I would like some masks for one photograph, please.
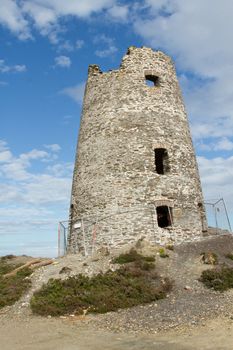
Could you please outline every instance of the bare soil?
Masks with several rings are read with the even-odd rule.
[[[175,247],[174,251],[168,251],[170,258],[161,258],[157,254],[156,261],[157,270],[164,276],[168,276],[174,280],[174,288],[167,298],[151,304],[136,307],[102,315],[88,315],[80,316],[70,315],[60,318],[44,318],[33,316],[30,311],[29,302],[32,293],[50,278],[66,278],[68,274],[86,273],[90,275],[102,271],[106,271],[109,267],[113,269],[117,268],[116,264],[111,264],[112,257],[102,252],[84,261],[80,256],[71,256],[55,260],[53,265],[44,267],[34,272],[32,276],[33,285],[31,291],[13,306],[0,310],[0,318],[1,350],[6,350],[10,349],[19,350],[23,349],[38,350],[62,349],[66,350],[131,349],[177,350],[208,349],[233,349],[233,290],[221,293],[205,288],[198,280],[202,271],[211,266],[203,264],[201,260],[201,253],[211,251],[218,255],[220,264],[224,263],[233,266],[233,261],[225,258],[225,254],[233,252],[233,237],[229,235],[224,235],[217,237],[210,237],[200,242],[185,244]],[[152,247],[143,241],[138,249],[144,254],[154,254],[158,251],[158,247]],[[63,267],[69,267],[66,274],[58,274]]]
[[[233,346],[233,321],[222,318],[218,318],[208,322],[205,326],[200,325],[154,334],[129,334],[125,332],[117,333],[105,330],[101,331],[89,326],[85,326],[78,320],[67,320],[43,318],[32,316],[29,318],[21,318],[5,319],[0,317],[1,350],[81,350],[156,350],[192,350],[196,349],[207,350],[232,350]]]

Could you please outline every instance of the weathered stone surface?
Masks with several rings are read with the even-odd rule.
[[[71,228],[68,243],[68,252],[84,251],[87,255],[98,246],[110,247],[135,241],[144,236],[150,241],[160,243],[190,241],[200,238],[206,229],[206,221],[199,176],[185,109],[173,64],[170,58],[162,52],[155,52],[149,48],[139,48],[131,47],[123,58],[120,69],[104,73],[95,65],[90,66],[86,87],[73,181],[70,216]],[[167,172],[162,175],[155,171],[155,148],[164,148],[168,156]],[[159,227],[156,210],[157,206],[167,206],[172,214],[172,225],[165,228]],[[147,86],[145,76],[158,76],[158,86]]]

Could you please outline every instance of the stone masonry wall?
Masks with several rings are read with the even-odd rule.
[[[170,58],[161,52],[155,52],[149,48],[139,48],[131,47],[123,58],[120,69],[102,73],[97,65],[90,65],[86,87],[73,181],[70,216],[71,228],[68,240],[68,252],[83,251],[85,243],[89,248],[95,240],[95,247],[102,245],[112,246],[136,240],[143,236],[153,242],[164,243],[171,241],[177,242],[198,239],[206,229],[206,221],[199,176],[186,114],[174,66]],[[169,171],[162,176],[155,172],[155,148],[165,148],[168,154]],[[172,225],[165,228],[158,227],[156,208],[160,205],[167,205],[172,211]],[[147,86],[145,79],[146,74],[159,77],[159,86]],[[92,227],[89,231],[84,227],[88,219],[91,224],[85,226]],[[104,227],[100,223],[106,216]],[[82,220],[82,225],[74,225]],[[131,212],[123,214],[124,210]]]

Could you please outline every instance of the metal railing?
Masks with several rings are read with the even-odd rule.
[[[209,226],[212,227],[216,228],[217,232],[220,228],[222,230],[226,230],[232,232],[231,224],[230,221],[227,209],[225,202],[223,198],[219,199],[206,200],[205,202],[206,212]]]
[[[109,221],[113,216],[120,215],[128,214],[138,212],[146,211],[151,213],[151,225],[156,226],[154,221],[156,218],[156,207],[152,205],[144,206],[143,205],[136,208],[127,208],[124,210],[119,210],[119,208],[116,208],[116,212],[100,217],[90,217],[82,218],[79,220],[75,220],[75,224],[68,220],[59,222],[58,235],[58,256],[62,256],[66,254],[68,242],[67,242],[72,224],[79,225],[80,233],[82,237],[84,250],[84,254],[86,255],[93,252],[96,236],[96,230],[103,230],[103,225]],[[204,202],[205,206],[208,224],[209,228],[213,230],[215,234],[219,234],[225,231],[232,232],[230,221],[225,202],[223,198],[217,199],[207,200]],[[87,236],[91,238],[91,244],[86,244]],[[87,245],[92,251],[90,252],[86,250],[88,250]],[[171,217],[171,223],[172,221],[172,216],[170,212],[169,213]],[[111,239],[111,233],[110,235],[110,241]]]

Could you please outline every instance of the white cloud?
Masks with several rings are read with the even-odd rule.
[[[57,45],[56,50],[57,48],[57,52],[72,52],[76,50],[78,50],[82,48],[84,44],[84,41],[82,40],[77,40],[74,43],[69,40],[64,40],[60,38],[58,38],[59,34],[58,32],[54,31],[53,30],[53,35],[54,37],[51,41],[51,32],[49,35],[50,41]]]
[[[31,167],[32,161],[38,160],[42,160],[42,161],[49,158],[51,156],[45,151],[34,149],[29,152],[20,154],[19,157],[13,157],[13,156],[1,166],[0,171],[4,174],[5,178],[14,180],[15,181],[19,181],[32,179],[35,176],[31,173],[27,171]]]
[[[28,0],[22,2],[25,12],[28,12],[29,7],[32,18],[37,21],[40,25],[44,25],[47,23],[55,22],[54,21],[56,17],[63,16],[71,15],[79,17],[88,17],[91,13],[95,12],[100,11],[111,6],[116,1],[110,0],[93,0],[77,1],[55,0],[36,0],[36,4],[34,0]],[[40,18],[40,21],[37,19]]]
[[[32,254],[31,238],[25,238],[25,235],[32,237],[37,246],[44,245],[46,240],[50,241],[50,245],[56,244],[56,237],[58,221],[65,219],[68,215],[73,167],[71,163],[58,162],[53,160],[53,155],[60,150],[59,144],[53,144],[44,146],[48,151],[35,149],[15,156],[5,141],[0,140],[0,180],[1,184],[0,189],[0,233],[1,237],[7,236],[5,240],[8,251],[12,253],[14,245],[17,254],[26,252],[24,247],[19,251],[19,241],[23,244],[28,244],[28,248],[27,253]],[[4,240],[1,238],[0,256],[4,250]],[[50,159],[51,165],[49,166],[42,161]],[[40,254],[44,251],[41,247],[36,254]],[[11,242],[10,235],[14,240],[14,244]]]
[[[0,0],[0,24],[6,27],[14,33],[21,39],[27,39],[32,37],[32,26],[38,30],[39,30],[42,35],[47,35],[53,42],[58,40],[56,33],[60,30],[60,22],[63,17],[70,16],[78,18],[87,18],[93,14],[110,8],[116,6],[117,0],[88,0],[82,1],[74,0],[70,1],[64,0],[23,0],[19,1],[15,0]]]
[[[68,199],[70,195],[69,191],[71,183],[71,178],[65,178],[53,175],[43,174],[42,175],[36,176],[33,182],[28,183],[25,187],[25,191],[23,196],[23,200],[28,203],[32,203],[34,204],[41,203],[39,204],[57,203],[67,201],[68,204]]]
[[[56,144],[51,144],[49,145],[45,145],[44,147],[53,152],[59,152],[61,149],[60,145]]]
[[[228,139],[229,138],[224,137],[222,138],[218,141],[214,147],[214,151],[215,150],[230,151],[233,150],[233,142]]]
[[[79,39],[80,40],[76,40],[76,44],[75,45],[76,49],[81,49],[83,47],[84,43],[84,41]]]
[[[58,66],[65,68],[69,68],[71,65],[71,59],[67,56],[59,56],[55,58],[55,65]]]
[[[81,104],[83,99],[85,87],[85,83],[81,83],[75,86],[65,88],[61,91],[59,92],[70,97],[80,104]]]
[[[198,157],[198,161],[200,172],[203,188],[205,198],[208,199],[214,198],[218,199],[223,197],[226,201],[228,205],[229,210],[233,220],[233,188],[232,184],[233,172],[233,156],[228,158],[216,157],[218,158],[208,159],[204,157]]]
[[[5,60],[1,59],[0,60],[0,73],[18,72],[25,72],[27,70],[26,65],[17,65],[19,64],[11,66],[10,66],[5,63]]]
[[[10,151],[6,150],[2,151],[0,151],[0,163],[3,162],[8,162],[12,159],[12,155]]]
[[[96,50],[95,53],[97,56],[102,58],[110,56],[117,52],[119,50],[113,45],[109,46],[107,49],[101,50]]]
[[[96,50],[95,53],[97,56],[102,58],[105,57],[110,56],[117,52],[118,50],[114,43],[114,39],[102,34],[102,35],[94,37],[94,38],[93,42],[98,45],[103,46],[103,48]]]
[[[18,72],[23,72],[27,70],[26,65],[16,65],[10,68],[12,69],[9,70],[13,71]]]
[[[18,5],[18,3],[14,0],[0,0],[0,9],[1,7],[0,16],[0,24],[1,24],[9,29],[14,33],[21,39],[27,39],[31,37],[30,33],[28,20],[25,19],[22,10]]]
[[[36,26],[41,29],[45,27],[47,27],[55,22],[56,22],[57,16],[56,12],[54,8],[50,6],[49,1],[43,3],[43,1],[32,1],[28,0],[30,1],[23,1],[22,4],[21,10],[23,14],[27,14],[28,15],[32,18]]]
[[[74,47],[70,41],[69,40],[65,40],[63,43],[61,40],[57,48],[57,49],[59,52],[64,51],[70,52],[74,51]]]
[[[114,5],[116,6],[112,6],[108,11],[108,14],[113,18],[111,19],[126,21],[129,13],[129,6],[124,5]]]
[[[228,137],[233,127],[233,89],[232,80],[233,70],[232,66],[233,56],[233,46],[230,45],[233,28],[232,14],[233,10],[233,3],[228,0],[224,0],[220,2],[209,0],[204,1],[200,0],[193,1],[181,0],[146,0],[144,4],[143,13],[138,10],[137,16],[133,16],[134,20],[134,30],[143,37],[147,44],[153,47],[162,49],[175,57],[178,69],[187,73],[181,77],[186,102],[193,126],[193,130],[195,138],[205,138],[209,136],[218,137]],[[147,14],[145,15],[145,4],[147,7]]]
[[[31,159],[41,159],[41,158],[43,159],[49,157],[49,155],[46,151],[34,149],[26,153],[21,154],[18,158],[24,161],[29,161]]]
[[[31,203],[47,203],[64,201],[67,197],[67,189],[71,182],[72,166],[70,163],[54,163],[53,153],[59,152],[61,148],[58,144],[45,145],[45,148],[49,151],[34,149],[28,152],[21,154],[17,157],[13,155],[5,141],[0,141],[0,175],[1,179],[0,196],[0,202],[15,201],[16,198],[26,204]],[[31,171],[32,166],[32,162],[42,162],[45,160],[50,160],[52,164],[48,168],[47,164],[42,173]]]
[[[0,159],[1,163],[0,170],[0,174],[7,179],[10,179],[16,181],[20,181],[32,179],[36,176],[28,171],[31,166],[31,162],[37,160],[42,160],[40,161],[46,160],[50,158],[52,159],[52,155],[50,155],[47,151],[34,149],[26,153],[22,153],[17,157],[13,156],[10,150],[9,150],[6,142],[2,141],[0,144]]]
[[[70,175],[73,170],[73,164],[71,163],[66,163],[65,165],[62,163],[58,163],[47,167],[47,170],[50,175],[54,175],[58,177],[61,177]]]

